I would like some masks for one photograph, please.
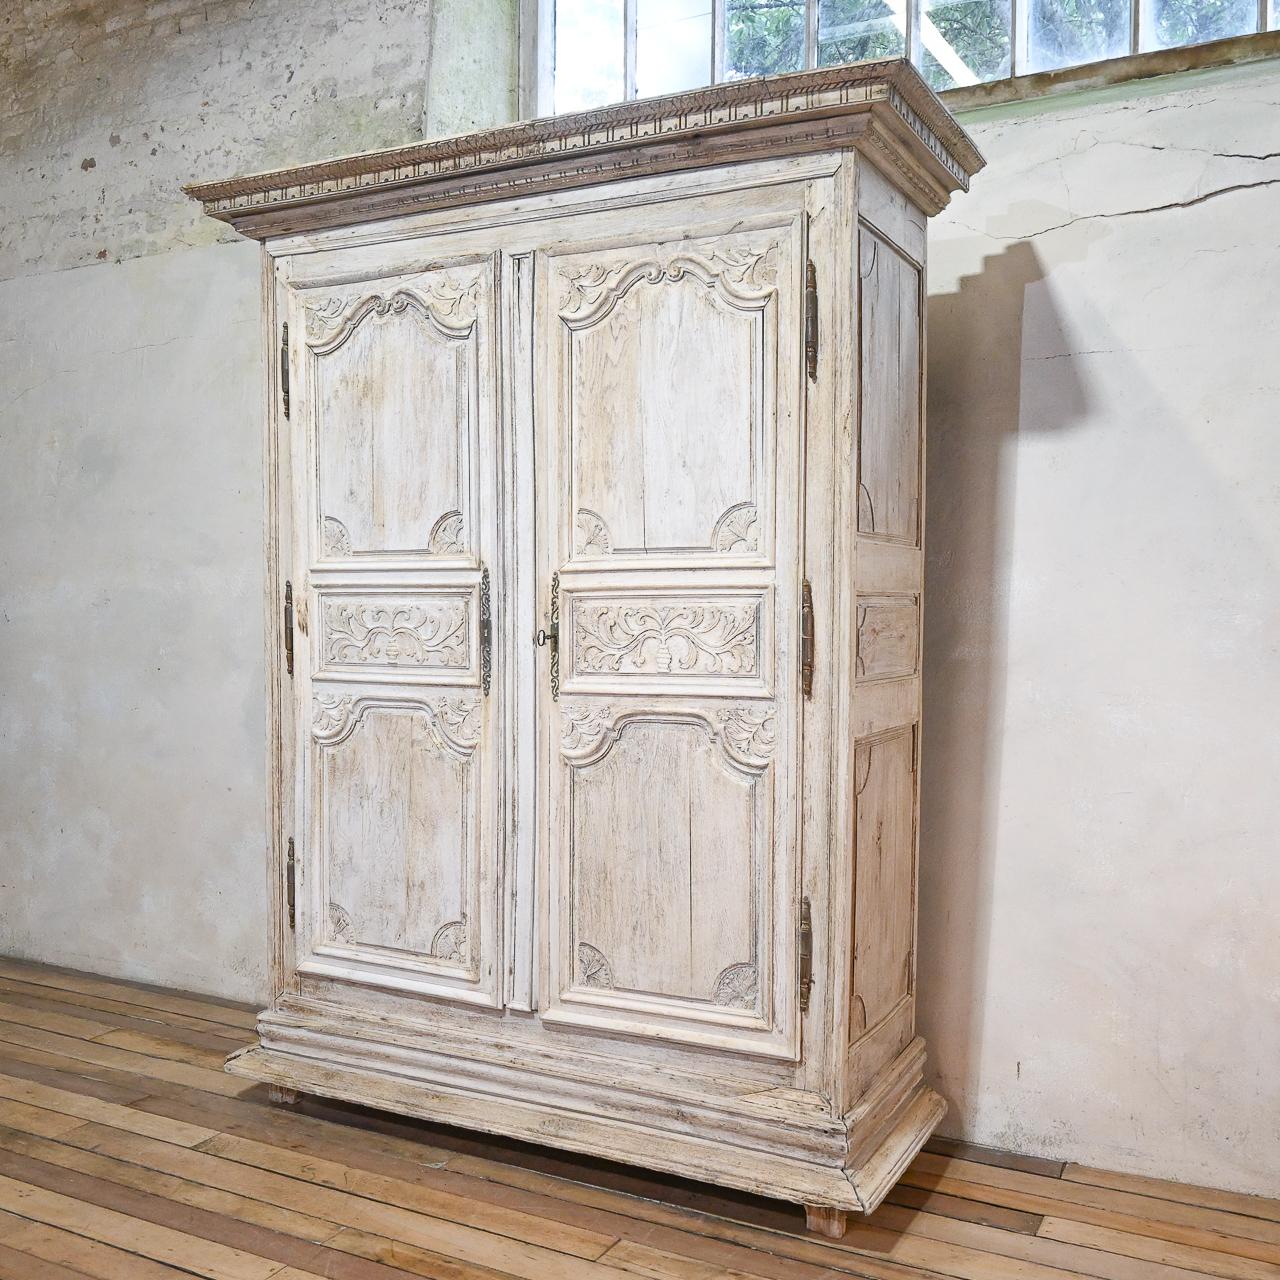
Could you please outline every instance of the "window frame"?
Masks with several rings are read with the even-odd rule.
[[[1155,0],[1130,0],[1129,50],[1114,58],[1072,64],[1050,70],[1030,70],[1028,45],[1030,0],[1010,0],[1010,74],[941,91],[943,98],[961,108],[986,102],[1008,101],[1191,68],[1231,64],[1280,54],[1280,0],[1255,0],[1255,30],[1212,41],[1164,48],[1142,46],[1155,24]],[[554,115],[555,0],[520,0],[520,104],[523,117]],[[639,0],[623,0],[622,52],[625,101],[636,100],[636,37]],[[711,0],[711,85],[724,82],[724,42],[726,0]],[[921,57],[921,17],[924,0],[906,0],[905,57],[919,69]],[[820,0],[805,0],[804,70],[817,67]]]

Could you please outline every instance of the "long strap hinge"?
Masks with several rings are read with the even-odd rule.
[[[799,1006],[802,1013],[809,1010],[811,989],[813,984],[813,932],[810,900],[805,896],[801,901],[798,931],[799,939]]]

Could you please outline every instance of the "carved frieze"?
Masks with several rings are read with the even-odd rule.
[[[586,674],[617,673],[658,674],[680,673],[755,676],[758,671],[759,605],[756,601],[673,604],[608,602],[587,604],[576,602],[572,611],[574,671]]]
[[[353,599],[327,596],[322,599],[321,655],[326,664],[350,666],[365,665],[466,669],[470,662],[467,600],[457,597],[418,597],[410,601]]]

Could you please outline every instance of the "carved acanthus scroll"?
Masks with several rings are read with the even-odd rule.
[[[475,698],[449,696],[425,699],[388,698],[380,695],[364,695],[315,693],[313,697],[312,736],[317,743],[327,746],[338,745],[349,737],[364,716],[373,710],[402,710],[419,715],[430,729],[438,749],[463,757],[470,755],[479,744],[481,735],[481,705]]]
[[[560,305],[560,318],[576,329],[600,322],[632,288],[643,283],[652,285],[689,279],[716,290],[729,304],[757,309],[776,295],[778,243],[774,241],[762,247],[737,246],[705,252],[684,251],[662,259],[651,258],[607,266],[598,262],[562,272],[564,287]]]
[[[425,599],[411,604],[324,598],[322,613],[322,652],[325,663],[349,665],[396,665],[445,668],[465,668],[469,665],[468,638],[468,610],[466,601],[458,598]]]
[[[621,672],[651,674],[678,672],[754,675],[757,670],[758,605],[753,602],[741,604],[636,605],[616,604],[576,605],[573,612],[574,668],[585,673]]]
[[[462,281],[451,275],[442,275],[425,285],[366,295],[352,301],[338,294],[306,308],[307,345],[316,355],[327,355],[338,349],[366,318],[416,314],[431,323],[444,337],[459,338],[468,336],[476,322],[480,280]]]

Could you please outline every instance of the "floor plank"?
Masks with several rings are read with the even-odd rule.
[[[228,1002],[0,958],[0,1280],[162,1280],[195,1275],[227,1280],[637,1280],[1280,1280],[1280,1202],[934,1139],[874,1216],[853,1221],[843,1241],[807,1234],[799,1207],[624,1166],[313,1099],[291,1109],[271,1106],[266,1089],[225,1075],[221,1058],[251,1037],[254,1011]]]

